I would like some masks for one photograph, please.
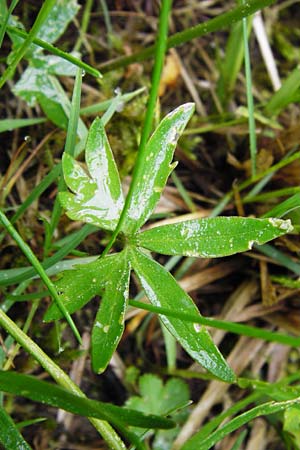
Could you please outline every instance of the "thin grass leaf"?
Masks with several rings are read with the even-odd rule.
[[[261,416],[268,416],[268,415],[283,411],[292,406],[300,404],[300,398],[295,399],[282,402],[270,402],[257,406],[246,412],[239,415],[214,432],[210,434],[204,441],[201,435],[200,439],[198,433],[188,440],[187,443],[183,445],[182,450],[208,450],[213,447],[216,443],[220,441],[227,435],[254,419]]]
[[[274,332],[260,328],[227,321],[204,317],[198,315],[187,313],[183,311],[175,310],[168,308],[163,308],[133,300],[129,300],[129,304],[134,307],[169,317],[177,318],[182,321],[186,321],[214,328],[228,331],[235,334],[247,336],[264,340],[270,342],[277,342],[287,346],[299,347],[300,343],[300,337],[296,337],[285,334]]]
[[[252,91],[252,83],[251,68],[250,55],[248,43],[248,24],[247,19],[245,16],[242,20],[243,29],[244,49],[245,72],[246,78],[247,105],[249,114],[248,120],[249,130],[250,155],[251,159],[251,171],[252,179],[256,174],[256,159],[257,153],[256,132],[254,112],[254,101]],[[247,3],[243,0],[241,1],[244,6]]]
[[[294,101],[294,94],[298,91],[300,84],[300,66],[297,66],[289,75],[284,81],[280,89],[276,91],[266,105],[264,111],[266,115],[277,116],[281,111],[283,109],[289,104]]]
[[[60,261],[74,249],[89,235],[98,230],[94,227],[89,225],[85,225],[84,227],[68,236],[68,239],[64,246],[55,253],[50,257],[45,259],[41,264],[44,269],[46,270],[49,275],[53,275],[57,273],[57,271],[61,271],[60,266],[58,269],[54,266]],[[33,277],[36,276],[36,272],[34,268],[25,267],[10,269],[0,270],[0,286],[6,286],[20,283]]]
[[[29,246],[25,242],[6,217],[4,213],[0,209],[0,221],[7,231],[15,241],[28,260],[32,265],[35,270],[40,276],[42,280],[48,289],[53,299],[63,314],[74,334],[79,343],[81,343],[81,338],[79,333],[71,317],[61,301],[53,284],[45,272],[43,267],[34,254]]]
[[[31,450],[31,448],[28,444],[23,438],[14,422],[4,409],[4,408],[0,406],[0,442],[6,450],[14,450],[18,449],[23,450]]]
[[[31,29],[24,42],[16,52],[10,63],[2,75],[0,79],[0,88],[5,84],[8,79],[12,77],[18,64],[23,57],[36,36],[37,36],[43,24],[46,20],[54,6],[55,6],[56,0],[45,0]]]
[[[136,249],[132,249],[131,254],[131,258],[132,266],[137,275],[146,294],[152,304],[159,307],[171,309],[199,316],[199,312],[192,300],[178,284],[171,274],[156,262]],[[213,342],[209,334],[204,327],[196,323],[186,322],[176,318],[159,315],[160,319],[173,336],[175,337],[191,357],[200,364],[217,377],[225,381],[230,382],[235,379],[234,374]]]
[[[272,217],[283,217],[283,216],[300,207],[300,193],[297,193],[292,196],[284,201],[280,203],[273,208],[262,216],[263,218]]]
[[[116,256],[115,263],[111,269],[110,274],[105,285],[105,290],[101,300],[100,307],[97,313],[92,332],[92,364],[93,370],[97,373],[102,373],[106,368],[122,336],[124,329],[124,322],[128,299],[128,295],[130,271],[130,265],[125,252]],[[109,256],[99,261],[105,261]]]
[[[9,131],[23,127],[26,127],[34,125],[41,123],[43,123],[47,120],[44,118],[31,118],[29,119],[6,119],[0,120],[0,133],[4,132]]]
[[[71,314],[81,308],[96,295],[99,295],[103,289],[107,280],[109,280],[114,268],[118,263],[120,258],[120,254],[114,254],[87,264],[81,265],[76,265],[73,270],[68,270],[61,273],[61,278],[54,284],[60,297],[60,299],[67,311]],[[52,303],[44,316],[44,320],[46,322],[62,318],[63,317],[62,313],[55,303]]]
[[[171,164],[178,139],[182,133],[194,110],[194,104],[188,103],[177,108],[166,116],[154,132],[146,145],[145,154],[145,159],[141,163],[138,180],[135,184],[135,188],[131,196],[130,202],[127,209],[127,213],[122,226],[122,231],[126,234],[133,234],[146,222],[159,200],[168,178],[175,165]]]
[[[116,97],[110,99],[84,107],[80,110],[81,115],[87,115],[98,114],[99,112],[103,112],[107,110]],[[134,91],[124,94],[121,95],[118,100],[118,108],[125,104],[123,103],[129,102],[129,101],[145,91],[145,86]]]
[[[59,197],[62,205],[66,210],[66,214],[73,220],[79,220],[90,223],[102,228],[111,230],[116,227],[124,202],[119,176],[112,152],[108,141],[105,132],[101,119],[96,118],[90,128],[86,146],[86,162],[90,174],[90,178],[73,158],[66,154],[64,154],[62,161],[65,180],[67,185],[75,193],[60,193]]]
[[[171,255],[180,255],[211,258],[222,257],[245,251],[251,249],[254,243],[258,244],[262,244],[293,230],[289,220],[285,221],[278,219],[262,219],[235,217],[216,217],[185,221],[153,228],[137,234],[133,239],[136,245],[164,254]]]
[[[146,415],[140,412],[106,403],[101,402],[80,397],[58,386],[38,379],[32,376],[24,375],[9,371],[0,371],[0,388],[2,391],[21,396],[41,403],[45,403],[85,417],[92,417],[107,421],[117,426],[122,425],[132,425],[149,428],[159,428],[166,429],[173,428],[174,422],[163,417],[152,415]]]
[[[57,56],[64,60],[68,61],[75,66],[79,67],[87,73],[97,78],[103,77],[99,71],[88,64],[80,60],[70,53],[65,52],[58,48],[38,38],[34,38],[32,42],[36,45],[46,50],[52,54]],[[21,29],[17,27],[11,26],[7,26],[7,31],[13,36],[18,36],[24,40],[28,37],[28,33]]]

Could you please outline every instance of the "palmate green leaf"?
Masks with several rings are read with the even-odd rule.
[[[102,297],[100,307],[97,313],[92,332],[92,366],[94,371],[101,374],[106,368],[122,336],[124,329],[124,319],[127,306],[130,272],[130,264],[126,256],[127,251],[120,254],[117,262],[113,265],[110,276],[105,285],[105,291]]]
[[[31,450],[31,448],[28,444],[23,438],[15,424],[11,418],[4,409],[0,405],[0,442],[6,450]]]
[[[194,103],[188,103],[178,107],[164,118],[152,135],[147,144],[146,149],[146,156],[139,173],[139,177],[129,204],[127,214],[122,227],[122,231],[126,234],[133,234],[144,224],[151,214],[160,198],[163,189],[172,170],[174,169],[175,165],[171,164],[178,139],[182,133],[194,110]]]
[[[140,412],[85,398],[80,397],[56,385],[40,380],[35,377],[8,371],[0,371],[0,390],[6,392],[28,398],[32,400],[50,405],[86,417],[93,417],[104,420],[116,425],[132,425],[142,427],[169,429],[174,426],[173,421],[159,416],[150,415],[146,415]]]
[[[199,315],[199,311],[193,301],[177,283],[170,273],[166,271],[163,267],[138,250],[132,248],[131,253],[132,267],[136,273],[147,296],[152,304],[163,308],[167,308],[192,314]],[[190,356],[196,361],[217,377],[225,381],[232,382],[235,378],[234,374],[215,345],[206,329],[198,324],[179,320],[181,319],[159,315],[160,319],[173,336],[177,339]]]
[[[62,302],[70,314],[71,314],[83,307],[91,298],[101,293],[105,285],[106,281],[110,279],[113,269],[120,259],[120,254],[114,254],[87,264],[74,266],[74,269],[62,272],[61,277],[55,284],[57,291],[60,296]],[[54,302],[52,303],[44,316],[44,320],[46,322],[62,318],[63,316],[61,312]]]
[[[64,154],[62,161],[64,176],[67,185],[74,194],[67,192],[63,192],[59,194],[59,198],[62,205],[66,210],[66,214],[72,219],[90,223],[105,229],[112,230],[116,227],[124,202],[118,171],[114,159],[101,119],[96,118],[90,128],[88,135],[85,155],[86,161],[90,176],[88,176],[79,163],[68,154]]]
[[[251,249],[254,243],[261,245],[273,239],[293,230],[290,220],[283,220],[271,218],[267,219],[262,219],[235,217],[216,217],[185,221],[153,228],[136,235],[132,238],[136,245],[149,249],[156,252],[168,255],[180,255],[211,258],[222,257],[249,250]]]

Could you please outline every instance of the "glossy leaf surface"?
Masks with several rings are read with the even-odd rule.
[[[149,428],[172,428],[174,425],[172,421],[158,416],[150,415],[146,415],[140,412],[85,398],[80,397],[58,386],[38,379],[32,376],[25,375],[14,372],[0,371],[0,390],[22,396],[29,399],[47,404],[77,414],[87,417],[93,417],[113,423],[118,425],[119,423]]]
[[[178,284],[171,274],[157,263],[144,254],[134,248],[132,251],[132,266],[137,275],[146,294],[152,304],[164,308],[174,309],[199,316],[199,312],[192,300]],[[235,380],[234,374],[215,345],[206,329],[198,324],[185,321],[170,316],[160,315],[161,321],[187,352],[196,361],[217,377],[228,382]]]
[[[251,249],[254,243],[259,244],[263,244],[275,238],[285,234],[293,229],[289,220],[286,221],[278,219],[262,219],[235,217],[217,217],[215,218],[209,218],[185,221],[153,228],[139,234],[134,237],[135,244],[159,253],[170,255],[181,255],[211,258],[222,257],[249,250]]]
[[[64,154],[62,160],[64,176],[67,185],[74,194],[69,192],[62,192],[59,196],[62,206],[66,209],[66,213],[71,219],[91,223],[102,228],[112,230],[116,227],[124,202],[119,176],[112,152],[108,141],[105,132],[101,119],[96,118],[91,126],[88,135],[85,155],[86,161],[90,176],[88,176],[79,163],[68,154]]]
[[[130,271],[130,265],[125,254],[118,258],[112,269],[109,278],[105,285],[105,290],[101,300],[100,308],[97,313],[92,332],[92,362],[93,370],[98,373],[102,373],[106,368],[122,336],[124,329],[124,320],[128,299],[128,294]]]
[[[25,450],[31,450],[31,448],[23,438],[15,424],[11,418],[4,409],[3,407],[0,407],[0,442],[6,450],[14,450],[18,449]]]
[[[144,224],[151,214],[159,200],[168,178],[175,165],[171,164],[176,146],[177,142],[192,114],[194,110],[194,104],[188,103],[178,107],[164,118],[152,135],[147,144],[146,149],[146,157],[140,171],[138,180],[130,202],[126,218],[122,228],[125,234],[133,234]]]
[[[118,261],[120,257],[118,253],[87,264],[74,266],[74,269],[62,272],[61,277],[55,284],[57,291],[60,296],[63,303],[69,313],[73,313],[82,307],[92,298],[96,295],[100,294],[103,289],[106,282],[110,277],[114,266]],[[50,321],[62,318],[63,317],[61,312],[54,302],[52,303],[49,308],[44,317],[44,321]]]

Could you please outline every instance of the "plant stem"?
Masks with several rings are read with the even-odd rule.
[[[68,376],[64,371],[51,360],[36,343],[29,338],[0,308],[0,325],[30,354],[31,354],[58,384],[74,394],[78,395],[80,397],[86,397],[80,389]],[[110,448],[114,450],[122,450],[126,449],[125,445],[113,428],[105,421],[93,418],[89,418],[90,421],[106,441]]]
[[[152,73],[152,81],[147,108],[146,114],[143,126],[136,162],[133,173],[132,179],[122,212],[116,228],[107,246],[102,254],[102,257],[106,255],[112,246],[120,230],[125,218],[135,189],[145,157],[146,144],[152,128],[154,112],[157,98],[161,74],[163,66],[165,54],[167,47],[168,19],[172,3],[172,0],[163,0],[160,11],[159,24],[155,49],[154,65]]]

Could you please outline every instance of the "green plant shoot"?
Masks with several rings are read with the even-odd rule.
[[[176,164],[172,162],[177,142],[194,111],[194,104],[188,103],[180,106],[163,119],[148,141],[146,155],[120,233],[123,249],[118,253],[105,256],[93,263],[77,266],[72,270],[63,272],[56,284],[61,300],[69,313],[74,313],[96,295],[103,295],[92,331],[92,364],[94,371],[100,373],[105,370],[121,338],[124,328],[124,318],[128,300],[130,270],[134,271],[150,302],[156,306],[200,316],[198,308],[169,272],[151,258],[149,250],[168,255],[182,255],[218,258],[251,249],[253,244],[263,244],[292,230],[291,222],[271,218],[263,219],[232,217],[224,217],[190,220],[163,226],[140,232],[141,228],[155,209],[168,178]],[[65,154],[62,161],[64,177],[70,192],[60,193],[60,201],[70,219],[83,221],[104,229],[113,231],[116,227],[124,205],[124,199],[116,164],[101,119],[95,119],[89,131],[85,155],[87,170],[71,156]],[[159,319],[193,359],[219,379],[229,382],[235,380],[235,375],[213,342],[204,326],[161,314]],[[61,318],[63,314],[53,302],[43,319],[49,321]]]

